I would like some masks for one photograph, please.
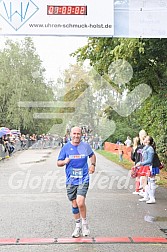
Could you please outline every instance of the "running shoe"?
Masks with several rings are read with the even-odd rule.
[[[144,202],[149,201],[149,198],[144,198],[146,197],[139,199],[140,202]]]
[[[138,195],[139,195],[139,192],[135,191],[131,194]]]
[[[81,236],[81,228],[79,227],[75,227],[73,234],[72,232],[72,237],[75,238],[77,238]]]
[[[82,227],[82,232],[83,236],[89,236],[90,235],[90,231],[88,225],[89,224],[83,224]]]
[[[148,204],[152,204],[156,203],[155,199],[151,199],[145,202]]]

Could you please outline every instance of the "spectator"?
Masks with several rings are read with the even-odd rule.
[[[154,150],[154,155],[152,163],[150,176],[148,178],[148,183],[145,188],[145,197],[149,200],[145,202],[148,204],[152,204],[156,202],[155,199],[155,192],[156,190],[155,177],[158,173],[159,175],[159,168],[161,164],[160,160],[159,159],[158,154],[156,152],[156,147],[155,142],[153,146]]]
[[[123,148],[124,144],[120,141],[119,140],[118,148],[119,162],[122,162],[123,160]]]
[[[97,134],[96,134],[94,138],[93,139],[93,147],[96,151],[98,148],[99,138]]]
[[[135,137],[134,139],[133,137],[133,146],[131,154],[131,158],[133,162],[134,161],[135,164],[141,161],[142,161],[142,150],[143,146],[140,144],[140,140],[139,137]],[[139,194],[140,190],[140,175],[138,174],[136,178],[135,187],[135,192],[134,190],[133,194]]]
[[[131,139],[128,135],[127,138],[125,142],[124,143],[127,147],[131,147],[132,143]]]
[[[140,151],[141,156],[142,154],[142,150],[144,146],[144,141],[147,135],[146,131],[143,129],[139,131],[140,147],[138,150],[138,154]],[[145,176],[140,176],[140,188],[143,188],[141,192],[139,194],[140,196],[144,196],[145,190],[143,187],[143,185],[146,185],[147,183],[147,177]]]
[[[21,146],[21,150],[24,150],[26,148],[27,144],[27,140],[24,134],[22,134],[20,138]]]
[[[143,187],[144,191],[145,191],[144,196],[141,200],[140,198],[139,201],[146,201],[146,203],[149,203],[149,200],[147,196],[149,194],[145,192],[148,179],[149,176],[150,178],[150,166],[151,166],[153,161],[154,153],[155,152],[153,147],[154,145],[154,141],[152,137],[148,136],[146,136],[144,140],[144,145],[142,152],[142,161],[136,163],[136,167],[140,167],[139,170],[139,175],[144,176],[147,178],[146,184],[143,184]]]

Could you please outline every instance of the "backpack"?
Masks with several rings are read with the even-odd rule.
[[[158,167],[160,169],[164,168],[164,166],[161,162],[157,153],[155,151],[152,164],[152,167]]]

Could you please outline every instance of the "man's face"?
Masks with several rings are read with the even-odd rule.
[[[71,134],[71,138],[72,142],[74,145],[78,145],[80,143],[81,139],[81,129],[78,127],[74,127],[73,129],[72,127]]]

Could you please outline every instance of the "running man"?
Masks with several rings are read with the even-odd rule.
[[[86,236],[90,235],[90,231],[88,225],[86,217],[86,209],[85,200],[89,185],[89,174],[95,173],[96,157],[90,145],[86,142],[81,141],[82,132],[81,128],[77,127],[73,127],[70,134],[71,140],[63,146],[58,157],[57,165],[60,167],[66,165],[66,183],[67,195],[69,199],[72,203],[72,212],[74,215],[76,225],[73,234],[72,232],[72,237],[76,238],[82,236],[80,235]],[[88,168],[88,158],[89,156],[91,164]]]

